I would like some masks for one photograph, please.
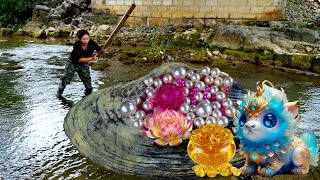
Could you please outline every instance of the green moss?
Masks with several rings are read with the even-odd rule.
[[[101,60],[103,61],[98,61],[98,62],[91,65],[92,69],[102,71],[106,68],[110,66],[111,65],[107,62],[109,61]]]
[[[4,62],[0,64],[0,69],[9,71],[14,70],[22,69],[23,67],[17,64],[19,63],[12,61],[4,60]]]
[[[293,55],[291,59],[291,64],[292,68],[303,70],[309,70],[311,69],[311,65],[313,57],[311,56]]]
[[[217,59],[212,62],[211,61],[211,66],[216,67],[224,67],[229,65],[227,60],[224,58],[221,58]]]

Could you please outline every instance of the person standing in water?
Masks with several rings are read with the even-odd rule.
[[[81,30],[77,31],[77,34],[78,40],[74,43],[72,52],[71,53],[69,59],[65,68],[63,76],[60,79],[61,81],[56,95],[58,98],[61,97],[64,90],[67,84],[70,84],[70,82],[75,72],[77,72],[79,76],[85,87],[85,94],[86,96],[92,93],[93,88],[92,87],[90,72],[88,62],[92,61],[96,61],[99,59],[98,58],[97,54],[93,55],[94,50],[95,51],[100,52],[101,48],[97,43],[89,38],[89,34],[87,30]]]

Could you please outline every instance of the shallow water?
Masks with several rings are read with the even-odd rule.
[[[13,71],[0,70],[0,178],[11,179],[23,179],[27,178],[44,179],[134,179],[138,177],[120,175],[106,170],[80,155],[67,138],[63,130],[63,124],[64,118],[71,106],[82,98],[84,87],[76,74],[74,79],[64,92],[67,101],[58,100],[55,96],[60,77],[63,72],[65,61],[67,60],[72,47],[64,45],[64,42],[21,38],[20,39],[2,38],[0,42],[0,54],[5,53],[15,54],[11,56],[0,56],[0,63],[5,60],[17,62],[24,69]],[[278,87],[283,87],[286,91],[290,101],[298,100],[302,121],[300,125],[301,131],[310,130],[316,133],[319,143],[320,131],[320,80],[293,75],[268,68],[247,64],[237,67],[221,68],[232,76],[246,88],[254,90],[256,81],[267,79],[271,81]],[[155,65],[123,65],[119,62],[110,62],[111,66],[103,72],[91,71],[94,90],[139,77],[149,72]]]

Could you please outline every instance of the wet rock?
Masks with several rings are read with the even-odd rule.
[[[313,51],[314,49],[308,46],[305,48],[305,49],[307,53],[309,53]]]
[[[45,5],[36,5],[34,9],[35,10],[41,10],[46,12],[50,12],[51,9],[47,6]]]
[[[0,28],[0,35],[4,36],[13,34],[14,31],[10,28]]]
[[[10,57],[15,56],[15,54],[6,52],[1,53],[1,56],[4,57]]]

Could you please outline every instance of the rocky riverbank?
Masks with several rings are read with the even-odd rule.
[[[153,63],[167,61],[189,62],[196,63],[209,63],[215,66],[224,66],[228,65],[235,66],[242,61],[276,68],[284,71],[311,76],[319,76],[320,70],[320,30],[319,32],[320,18],[317,16],[313,16],[320,8],[312,8],[318,6],[318,0],[313,1],[309,0],[307,4],[304,4],[299,0],[294,5],[293,1],[288,1],[289,5],[287,11],[287,19],[297,19],[297,21],[275,21],[265,22],[257,21],[204,19],[192,20],[181,25],[170,25],[162,27],[123,27],[116,37],[113,42],[113,47],[108,50],[107,58],[120,61],[125,64],[142,63]],[[75,39],[76,32],[80,29],[87,29],[92,38],[103,44],[115,27],[118,19],[111,16],[108,11],[92,11],[90,7],[90,1],[86,0],[63,0],[57,7],[51,8],[44,4],[38,5],[34,8],[32,20],[22,28],[15,32],[12,29],[4,28],[0,29],[0,35],[24,35],[39,38],[65,38],[71,44]],[[101,63],[95,64],[92,67],[101,70],[105,69],[109,64],[101,61]],[[301,22],[297,15],[305,17]],[[298,11],[299,8],[305,11]]]

